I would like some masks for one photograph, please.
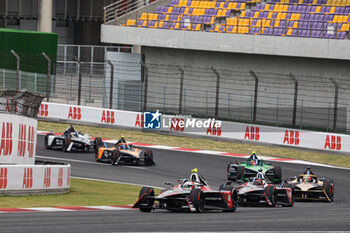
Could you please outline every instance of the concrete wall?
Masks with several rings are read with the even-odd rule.
[[[263,36],[236,34],[222,33],[195,32],[187,31],[160,29],[155,29],[132,27],[117,26],[111,25],[102,25],[101,37],[101,41],[106,43],[129,44],[147,46],[161,47],[177,49],[198,50],[236,53],[270,55],[297,57],[302,57],[332,59],[350,60],[350,40],[342,40],[288,37],[270,36]]]

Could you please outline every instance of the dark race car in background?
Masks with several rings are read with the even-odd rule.
[[[171,211],[178,211],[201,212],[208,210],[218,210],[234,212],[237,207],[237,193],[234,188],[231,187],[223,188],[219,190],[214,190],[210,188],[202,177],[197,173],[192,173],[192,174],[189,180],[185,179],[178,180],[178,184],[174,186],[170,183],[165,183],[172,186],[170,187],[172,188],[162,191],[159,195],[155,196],[154,189],[149,187],[143,187],[140,192],[138,201],[134,204],[133,208],[139,208],[140,211],[145,212],[149,212],[155,209],[165,209]]]
[[[113,147],[107,147],[105,143],[103,142],[101,138],[95,138],[94,142],[95,148],[95,158],[96,162],[107,162],[113,165],[126,164],[141,165],[145,165],[150,166],[155,164],[153,157],[153,152],[149,149],[143,149],[136,147],[130,143],[118,143]]]
[[[73,126],[71,126],[61,135],[56,135],[52,132],[49,133],[45,135],[44,144],[46,149],[58,149],[62,150],[66,152],[76,151],[89,152],[91,148],[92,150],[94,145],[92,140],[90,139],[89,135],[85,135],[78,131],[74,130]]]
[[[298,200],[321,200],[331,202],[334,200],[334,182],[325,178],[318,178],[311,170],[309,166],[304,173],[298,175],[298,177],[292,177],[288,184],[295,186],[295,198]]]
[[[282,171],[281,167],[275,166],[273,166],[265,161],[261,159],[258,159],[254,154],[248,158],[247,161],[240,163],[236,159],[236,163],[230,162],[227,166],[227,179],[232,181],[243,180],[247,181],[249,178],[253,178],[256,177],[261,168],[263,173],[271,182],[276,183],[281,183],[282,181]]]
[[[260,170],[256,177],[247,179],[249,180],[240,185],[235,187],[237,191],[238,195],[238,202],[240,206],[264,206],[273,207],[277,205],[281,205],[284,207],[292,207],[294,204],[294,190],[293,186],[282,182],[279,186],[275,186]],[[224,186],[228,187],[232,184],[229,182]]]

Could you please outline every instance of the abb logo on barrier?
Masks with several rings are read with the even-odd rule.
[[[48,116],[48,104],[41,104],[40,109],[38,113],[39,116],[46,117]]]
[[[170,130],[178,131],[182,131],[180,132],[184,131],[184,119],[182,118],[172,118],[170,126]]]
[[[8,122],[3,122],[1,130],[1,134],[0,149],[0,157],[1,155],[6,156],[8,156],[12,154],[12,143],[13,145],[12,136],[12,131],[13,127],[12,123]]]
[[[326,138],[325,142],[324,149],[336,150],[340,150],[341,148],[341,136],[327,135]]]
[[[67,171],[67,186],[70,186],[70,168],[68,168]]]
[[[62,187],[63,183],[63,168],[59,168],[58,179],[57,187],[58,185],[58,187]]]
[[[260,137],[260,132],[259,134],[260,130],[259,127],[250,126],[252,127],[247,126],[246,129],[244,139],[259,141]]]
[[[34,131],[35,133],[34,128],[33,126],[29,126],[28,129],[28,137],[26,136],[27,134],[27,129],[26,125],[20,123],[19,128],[18,145],[18,149],[17,156],[22,157],[26,156],[25,155],[26,149],[26,144],[29,158],[32,158],[34,154],[34,136],[35,138]],[[28,139],[28,144],[27,142]],[[26,139],[27,137],[27,141]]]
[[[299,145],[300,140],[299,137],[299,131],[287,130],[286,129],[285,134],[283,142],[285,145],[285,143],[289,145]]]
[[[33,184],[33,169],[31,168],[24,168],[24,172],[22,188],[25,189],[32,188]]]
[[[50,187],[51,181],[51,168],[45,168],[44,177],[43,187],[48,188]]]
[[[114,124],[115,122],[115,115],[114,111],[103,110],[101,122],[102,123]]]
[[[221,131],[222,133],[221,127],[216,127],[214,123],[211,128],[211,125],[209,126],[206,132],[207,135],[217,136],[221,136]]]
[[[0,168],[0,189],[6,189],[7,185],[7,168]]]
[[[26,145],[26,125],[22,124],[20,124],[19,127],[18,144],[18,149],[17,156],[22,157],[24,157],[25,153]]]
[[[138,127],[143,128],[144,124],[143,114],[137,114],[136,120],[135,123],[135,127]]]
[[[81,108],[79,107],[73,107],[71,106],[69,110],[68,119],[79,120],[80,120],[82,115],[81,114]]]

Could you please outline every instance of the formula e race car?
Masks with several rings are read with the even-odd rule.
[[[94,141],[90,140],[89,135],[85,135],[80,132],[74,130],[73,126],[71,125],[70,127],[66,129],[64,133],[61,135],[56,135],[52,132],[49,133],[45,135],[44,143],[46,149],[62,149],[64,152],[79,151],[87,152],[94,147],[93,142]]]
[[[298,175],[298,177],[292,177],[288,184],[295,186],[295,196],[296,200],[304,199],[305,200],[322,200],[330,202],[334,201],[334,182],[330,180],[324,178],[317,178],[308,166],[307,169],[304,173]]]
[[[276,166],[272,166],[271,164],[264,161],[264,160],[260,159],[259,160],[254,151],[253,154],[248,158],[246,162],[240,163],[236,159],[236,163],[230,162],[227,166],[227,179],[230,180],[234,181],[241,180],[248,180],[248,178],[252,178],[256,176],[259,170],[262,169],[262,171],[267,178],[274,183],[281,183],[282,181],[282,172],[281,167]]]
[[[238,195],[238,202],[240,206],[264,206],[273,207],[277,205],[281,205],[284,207],[293,207],[294,203],[294,195],[293,186],[282,182],[280,186],[274,186],[271,182],[262,172],[261,169],[255,178],[249,178],[249,180],[236,188]],[[229,181],[226,186],[230,185]]]
[[[95,148],[95,158],[96,162],[108,162],[114,165],[118,165],[123,163],[126,164],[142,165],[146,165],[150,166],[155,164],[152,151],[148,149],[144,150],[140,148],[135,147],[132,143],[116,143],[114,147],[108,148],[101,138],[95,138],[94,142]]]
[[[207,184],[203,177],[196,172],[193,172],[189,180],[187,179],[182,179],[178,180],[178,184],[175,186],[170,183],[164,183],[171,186],[171,188],[163,191],[157,196],[155,196],[153,188],[147,187],[143,187],[140,191],[138,201],[133,206],[133,208],[139,208],[140,211],[145,212],[149,212],[155,209],[164,209],[172,211],[178,211],[201,212],[205,210],[218,210],[234,212],[237,207],[237,192],[233,187],[225,188],[217,191],[210,188]]]

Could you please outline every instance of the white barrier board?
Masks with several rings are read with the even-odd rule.
[[[34,164],[37,141],[37,120],[27,117],[12,114],[0,113],[0,164]]]
[[[71,165],[0,165],[0,194],[2,190],[3,191],[34,190],[65,189],[70,187],[70,179]]]
[[[182,119],[170,116],[162,115],[163,120],[167,123],[174,122],[174,124],[169,123],[167,128],[162,127],[162,130],[175,131],[179,133],[197,135],[243,140],[267,143],[278,145],[285,145],[297,147],[333,151],[346,152],[350,152],[350,135],[330,133],[285,128],[230,122],[222,122],[221,127],[217,128],[212,126],[201,128],[190,128],[180,127],[175,123]],[[139,112],[123,111],[72,105],[43,102],[39,112],[39,118],[43,119],[48,118],[66,120],[72,120],[77,122],[85,122],[110,125],[122,126],[134,128],[139,128],[143,127],[143,113]],[[208,119],[200,119],[204,121]]]

